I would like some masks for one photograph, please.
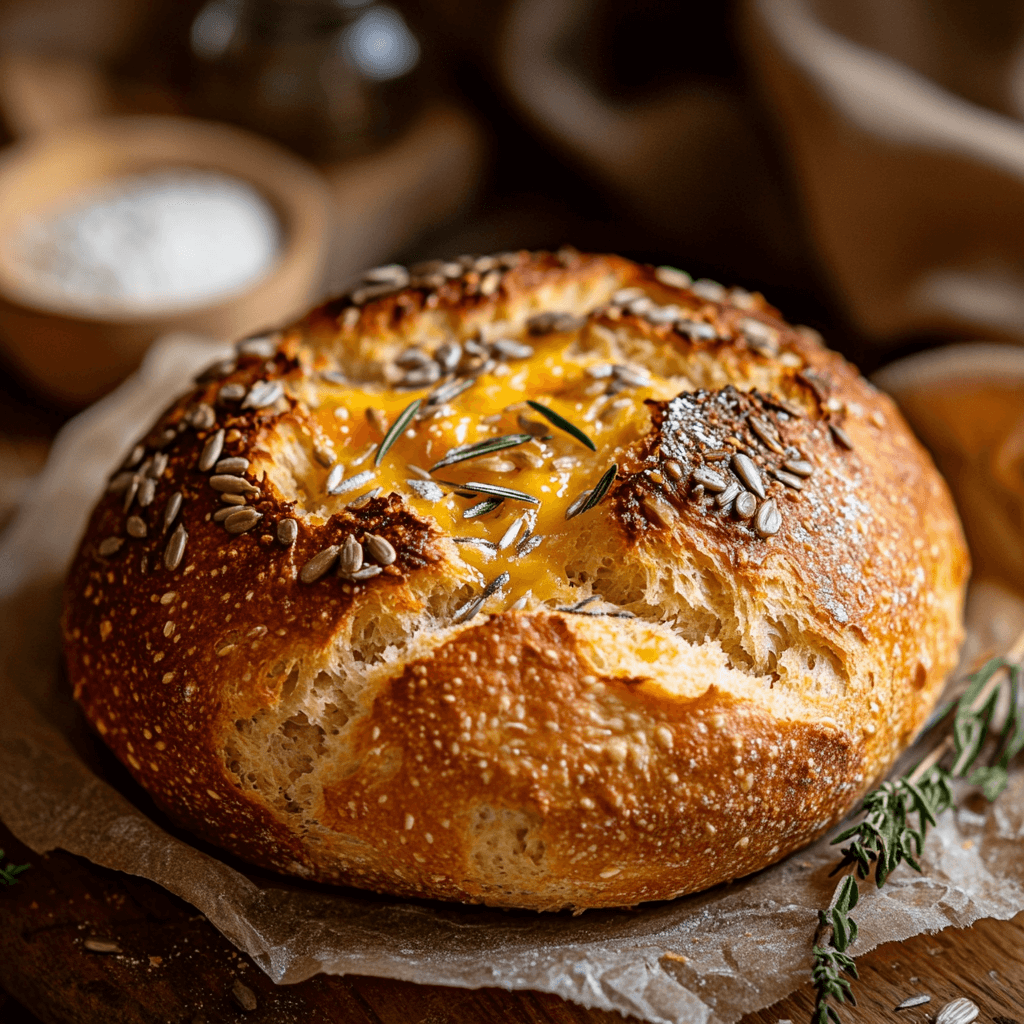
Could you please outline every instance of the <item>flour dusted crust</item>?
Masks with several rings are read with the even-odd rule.
[[[776,861],[834,824],[890,765],[925,719],[956,656],[968,556],[946,487],[892,404],[806,328],[790,328],[761,296],[616,258],[564,250],[375,269],[356,290],[278,334],[244,342],[158,418],[96,507],[67,582],[64,628],[69,675],[89,721],[161,806],[196,834],[270,869],[393,893],[541,909],[629,905],[703,889]],[[453,449],[498,437],[510,446],[456,462]],[[383,437],[414,400],[422,401],[376,466]],[[534,399],[586,434],[595,451],[525,400]]]

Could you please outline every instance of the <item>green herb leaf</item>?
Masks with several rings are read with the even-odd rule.
[[[401,412],[384,436],[377,451],[374,461],[375,467],[379,467],[385,456],[392,446],[405,430],[416,415],[424,399],[420,398],[415,400]]]
[[[463,518],[474,518],[488,513],[498,508],[503,502],[497,499],[488,499],[473,506],[466,509],[463,513]]]
[[[462,446],[451,451],[430,468],[430,472],[464,461],[477,458],[523,444],[533,439],[531,434],[520,433],[507,435],[489,439],[470,445]]]
[[[581,508],[578,514],[582,514],[594,507],[602,500],[616,477],[618,468],[617,464],[613,463],[609,469],[604,473]]]
[[[527,400],[528,405],[547,419],[552,425],[574,437],[592,451],[596,451],[596,447],[593,441],[579,428],[553,410],[534,400]]]
[[[2,863],[5,856],[4,850],[0,849],[0,883],[8,886],[12,886],[17,883],[19,875],[29,869],[31,865],[27,864],[18,865]]]
[[[539,505],[540,500],[524,492],[509,488],[474,481],[470,481],[462,485],[467,490],[501,499],[505,499],[525,502],[530,504]]]

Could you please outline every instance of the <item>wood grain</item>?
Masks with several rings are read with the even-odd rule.
[[[151,882],[98,867],[61,851],[37,858],[0,825],[0,845],[12,862],[33,864],[18,884],[0,893],[0,985],[45,1024],[491,1024],[622,1024],[618,1013],[588,1010],[551,995],[495,989],[463,990],[365,977],[316,977],[298,985],[277,987],[199,913]],[[982,921],[973,926],[883,946],[858,959],[862,980],[857,986],[860,1006],[844,1015],[849,1024],[926,1024],[947,1001],[965,995],[980,1005],[982,1022],[1024,1024],[1024,913],[1011,922]],[[787,999],[744,1018],[742,1024],[773,1024],[788,1019],[796,1024],[808,1020],[814,994],[807,985]],[[930,993],[932,1002],[894,1015],[893,1006],[915,992]],[[0,1020],[28,1024],[32,1018],[23,1015],[0,995]],[[254,993],[256,1008],[245,1012],[232,990],[238,981]],[[120,954],[91,953],[84,944],[91,938],[117,943]]]

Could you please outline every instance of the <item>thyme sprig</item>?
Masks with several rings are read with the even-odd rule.
[[[0,883],[9,886],[13,886],[18,880],[18,876],[28,869],[32,865],[26,864],[19,865],[9,864],[4,864],[5,853],[3,849],[0,849]]]
[[[837,836],[832,844],[849,843],[841,849],[843,857],[833,874],[849,871],[840,881],[828,911],[821,911],[812,947],[812,981],[817,991],[811,1024],[842,1024],[835,1002],[856,1005],[849,978],[858,979],[855,963],[846,951],[857,939],[857,923],[850,915],[860,896],[858,882],[872,878],[879,888],[903,861],[921,873],[920,857],[928,830],[954,802],[952,780],[961,778],[978,787],[990,802],[1007,786],[1009,766],[1014,756],[1024,748],[1024,724],[1020,707],[1024,634],[1006,657],[994,658],[968,678],[964,693],[931,720],[936,725],[954,713],[951,731],[909,774],[884,783],[864,798],[861,820]],[[1007,694],[1009,711],[1000,725],[993,721],[1002,691]],[[939,763],[952,754],[949,768]],[[978,764],[985,749],[990,750],[984,763]]]

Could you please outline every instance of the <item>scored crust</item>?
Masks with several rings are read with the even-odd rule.
[[[806,328],[790,328],[761,296],[661,268],[567,250],[375,269],[356,290],[279,333],[245,341],[166,411],[127,459],[94,511],[67,582],[63,624],[69,676],[88,720],[163,809],[198,835],[257,864],[310,878],[400,894],[541,909],[630,905],[702,889],[773,863],[835,823],[888,767],[924,722],[957,655],[968,557],[947,489],[893,404]],[[482,453],[462,447],[501,438]]]

